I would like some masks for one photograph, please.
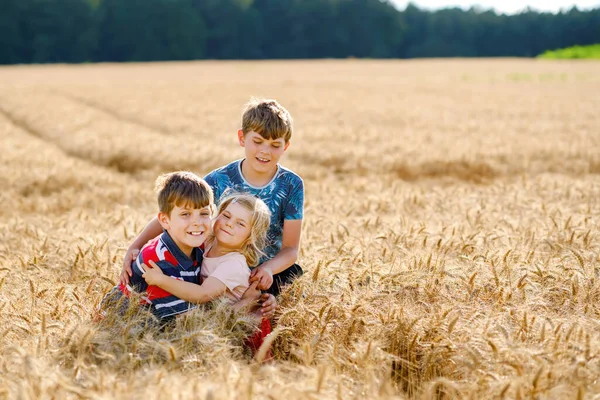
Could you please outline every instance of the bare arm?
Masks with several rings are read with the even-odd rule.
[[[164,274],[158,265],[150,260],[150,267],[144,264],[142,267],[146,272],[142,275],[148,284],[160,287],[162,289],[183,300],[190,302],[199,304],[208,302],[225,293],[227,289],[226,285],[218,279],[208,276],[201,285],[190,282],[181,281],[170,277]]]
[[[250,282],[259,280],[258,288],[264,290],[268,289],[271,285],[273,281],[272,275],[277,274],[285,270],[295,263],[298,257],[301,232],[302,220],[285,220],[282,235],[282,246],[280,252],[275,255],[272,259],[262,264],[253,270]]]
[[[129,279],[132,275],[131,263],[134,261],[138,254],[140,249],[150,240],[161,234],[163,230],[158,220],[155,216],[146,226],[143,230],[130,245],[124,257],[122,269],[119,282],[124,285],[129,284]]]
[[[253,312],[255,307],[258,307],[258,303],[261,297],[261,291],[257,289],[258,282],[253,282],[243,295],[241,299],[232,305],[232,308],[237,311],[242,310],[240,309],[248,308],[248,311]]]
[[[136,238],[128,248],[134,248],[139,249],[150,240],[161,234],[163,231],[163,229],[159,222],[156,216],[151,219],[146,226],[142,231]]]

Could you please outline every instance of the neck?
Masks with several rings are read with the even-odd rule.
[[[260,187],[265,185],[271,181],[277,172],[277,168],[275,168],[271,171],[265,172],[264,173],[255,171],[251,169],[245,159],[242,161],[241,170],[242,174],[245,180],[252,185]]]

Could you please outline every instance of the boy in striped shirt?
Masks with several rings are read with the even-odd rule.
[[[211,211],[214,206],[213,190],[205,181],[193,173],[180,171],[162,175],[157,179],[155,189],[158,195],[159,212],[157,218],[165,232],[150,241],[143,247],[132,266],[133,273],[128,284],[121,284],[113,289],[102,301],[101,310],[108,301],[112,302],[124,296],[129,298],[132,292],[145,293],[142,297],[142,303],[148,305],[155,316],[164,321],[196,307],[196,305],[183,300],[156,286],[149,286],[142,276],[145,272],[142,268],[142,264],[149,265],[151,260],[159,266],[164,274],[176,279],[199,284],[200,271],[203,253],[200,247],[211,232]]]

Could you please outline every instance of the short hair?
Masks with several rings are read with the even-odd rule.
[[[245,106],[242,117],[242,131],[246,134],[251,131],[256,132],[264,138],[270,140],[281,138],[287,143],[291,139],[293,127],[293,120],[289,112],[275,100],[271,99],[261,99],[253,97]]]
[[[257,266],[261,257],[265,255],[263,251],[267,244],[267,233],[269,229],[271,213],[267,205],[260,199],[250,194],[244,193],[228,193],[222,198],[218,208],[218,214],[221,214],[230,204],[235,203],[239,204],[245,208],[251,213],[250,226],[250,234],[249,238],[242,248],[237,251],[245,257],[248,265],[251,267]]]
[[[186,206],[195,209],[200,209],[214,204],[214,197],[212,189],[207,182],[192,172],[184,171],[178,171],[160,175],[156,180],[155,187],[160,212],[169,215],[175,206],[181,207]]]

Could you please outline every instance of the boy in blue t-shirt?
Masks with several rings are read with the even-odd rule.
[[[216,203],[227,190],[248,192],[262,199],[267,205],[272,213],[270,230],[268,235],[269,245],[263,250],[265,254],[259,266],[252,270],[250,281],[258,281],[258,288],[274,295],[279,294],[281,287],[303,273],[302,269],[295,263],[298,256],[303,215],[304,187],[302,179],[292,171],[279,165],[278,161],[290,145],[293,121],[288,111],[275,100],[257,99],[252,98],[246,106],[242,116],[242,127],[237,133],[240,146],[245,149],[245,158],[235,161],[208,174],[205,179],[214,191]],[[121,284],[127,284],[131,275],[131,264],[142,246],[161,232],[160,226],[155,217],[144,229],[127,250],[120,279]],[[267,314],[272,313],[274,306],[272,299],[267,301],[265,296],[263,304],[263,313]]]

